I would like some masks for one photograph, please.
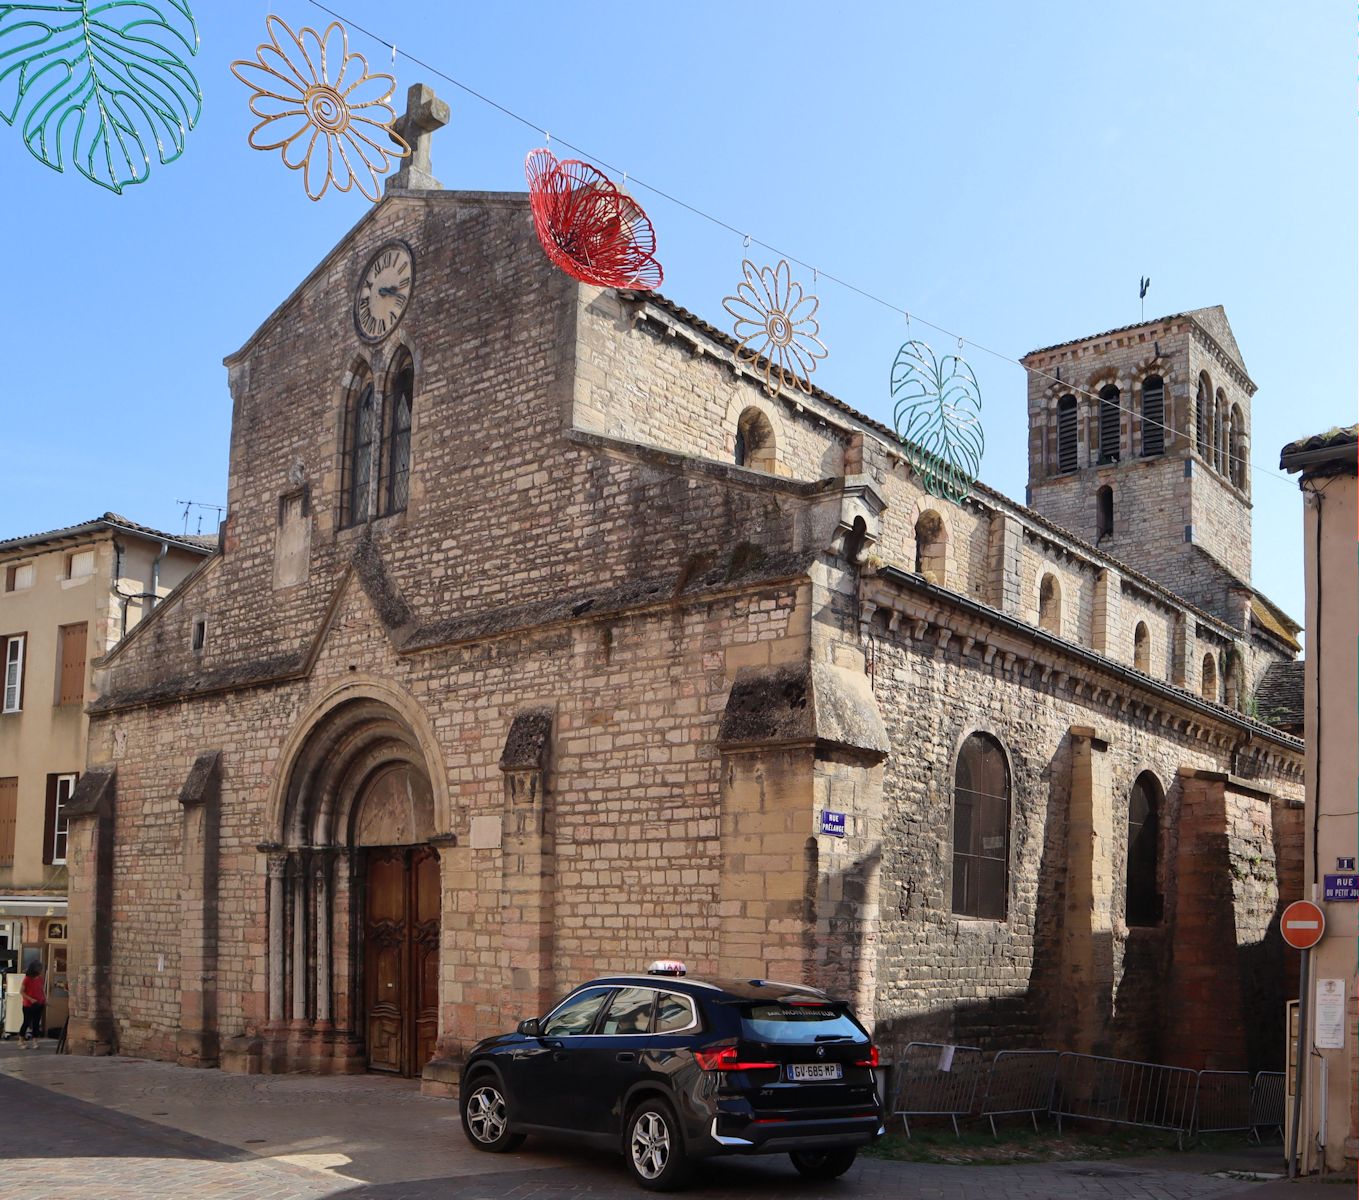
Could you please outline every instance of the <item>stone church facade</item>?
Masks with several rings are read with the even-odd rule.
[[[1219,1067],[1270,1063],[1285,974],[1269,930],[1300,884],[1302,744],[1251,707],[1258,680],[1297,651],[1294,625],[1249,587],[1249,484],[1197,446],[1196,376],[1208,371],[1239,407],[1243,446],[1252,388],[1219,308],[1040,351],[1029,365],[1084,388],[1122,387],[1116,419],[1077,403],[1074,459],[1064,385],[1031,374],[1031,509],[981,486],[962,506],[928,496],[888,430],[825,393],[769,398],[721,332],[661,297],[580,286],[549,266],[521,195],[391,190],[227,363],[234,411],[224,547],[104,660],[91,709],[90,764],[70,808],[73,1047],[254,1071],[397,1071],[449,1089],[464,1051],[593,974],[677,955],[695,972],[810,980],[852,997],[888,1051],[914,1038],[1070,1048]],[[410,260],[402,314],[378,337],[355,314],[370,265]],[[1143,445],[1141,388],[1159,377],[1165,437]],[[1111,534],[1084,525],[1105,513],[1100,487],[1116,490]]]

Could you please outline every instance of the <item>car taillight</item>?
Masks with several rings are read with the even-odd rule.
[[[694,1055],[702,1071],[739,1071],[757,1069],[777,1069],[777,1062],[751,1061],[740,1060],[736,1046],[728,1046],[718,1050],[695,1050]]]
[[[855,1066],[875,1068],[879,1067],[880,1063],[879,1049],[875,1045],[871,1045],[868,1049],[868,1057],[864,1059],[858,1060],[854,1063]]]

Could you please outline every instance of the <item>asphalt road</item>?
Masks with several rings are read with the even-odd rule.
[[[357,1080],[321,1088],[309,1077],[243,1077],[126,1060],[87,1060],[18,1055],[0,1061],[0,1197],[40,1200],[250,1200],[516,1200],[621,1199],[641,1196],[613,1156],[531,1141],[513,1156],[478,1155],[456,1139],[447,1103]],[[724,1161],[704,1166],[689,1194],[695,1200],[759,1200],[776,1197],[846,1200],[1183,1200],[1274,1196],[1275,1188],[1215,1177],[1200,1163],[1069,1163],[1011,1167],[917,1165],[862,1158],[845,1178],[830,1184],[806,1183],[779,1157]],[[202,1136],[213,1125],[239,1144]],[[83,1090],[97,1101],[67,1093]],[[1327,1186],[1329,1196],[1349,1194]]]

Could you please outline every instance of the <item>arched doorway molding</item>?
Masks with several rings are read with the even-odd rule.
[[[451,822],[446,780],[430,722],[413,698],[385,680],[353,676],[320,696],[301,716],[284,745],[270,793],[268,827],[274,836],[259,848],[267,857],[269,1063],[273,1070],[354,1071],[371,1066],[416,1075],[431,1052],[437,1029],[437,963],[442,887],[440,847]],[[375,1054],[374,1021],[381,1008],[389,1032]],[[373,991],[380,970],[382,974],[382,1006]],[[426,980],[419,991],[410,990],[416,977]]]
[[[268,801],[267,840],[282,848],[309,845],[344,845],[345,829],[339,826],[340,841],[334,839],[340,789],[345,782],[328,763],[329,757],[343,761],[350,772],[361,769],[364,759],[356,751],[367,751],[374,766],[398,757],[424,770],[432,792],[435,837],[452,832],[452,810],[444,764],[432,726],[425,711],[411,695],[386,680],[369,676],[353,676],[330,689],[306,709],[295,725],[280,754]],[[390,759],[383,760],[384,745],[390,750]]]

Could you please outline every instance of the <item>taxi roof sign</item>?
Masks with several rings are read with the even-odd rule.
[[[687,969],[684,963],[678,960],[658,960],[651,963],[647,969],[647,975],[660,975],[681,977],[687,975]]]

